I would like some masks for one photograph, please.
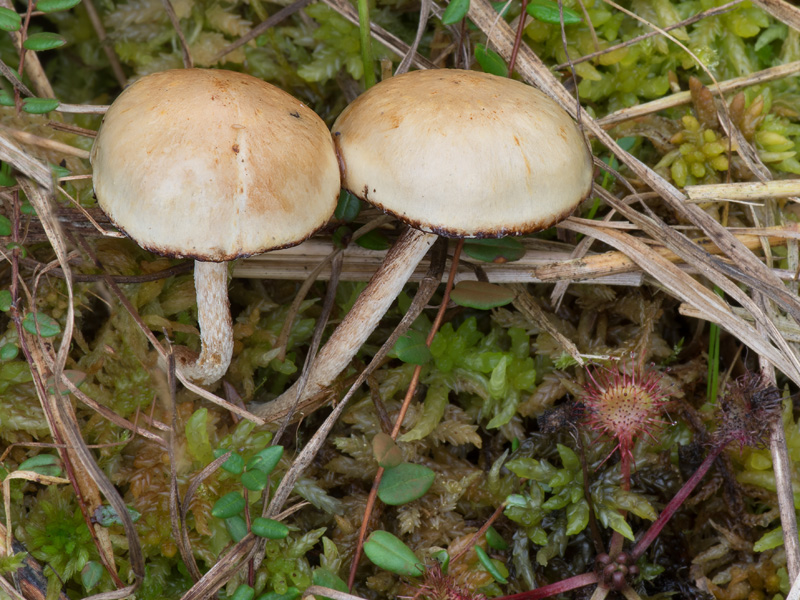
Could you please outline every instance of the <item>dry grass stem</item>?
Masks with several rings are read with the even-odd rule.
[[[85,150],[54,140],[42,137],[20,130],[2,127],[2,131],[22,143],[28,145],[34,146],[57,153],[76,157],[87,160],[89,159],[89,152]]]
[[[656,100],[616,111],[597,120],[597,124],[606,129],[618,123],[655,113],[662,110],[691,103],[691,95],[689,91],[683,91]],[[756,73],[719,82],[719,90],[723,93],[734,91],[746,87],[790,76],[800,72],[800,61],[796,61],[765,69]]]
[[[762,200],[772,198],[789,198],[800,196],[800,179],[787,179],[783,180],[758,182],[743,182],[686,186],[685,191],[689,200],[696,202],[710,202],[728,200],[738,200],[747,201]]]

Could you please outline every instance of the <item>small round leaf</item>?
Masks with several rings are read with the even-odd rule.
[[[81,571],[81,581],[86,591],[91,591],[99,582],[104,570],[101,564],[95,561],[88,561]]]
[[[19,350],[17,345],[13,343],[8,343],[0,347],[0,360],[5,361],[9,361],[14,359],[18,356]]]
[[[409,463],[404,463],[386,471],[378,488],[378,495],[382,502],[389,505],[399,505],[407,503],[422,497],[431,486],[435,478],[435,472],[426,466]]]
[[[36,9],[46,13],[59,11],[63,10],[67,10],[79,4],[81,0],[39,0],[36,4]]]
[[[269,475],[278,463],[283,453],[283,446],[272,446],[260,451],[251,458],[247,463],[247,471],[258,470]]]
[[[225,524],[229,534],[234,541],[238,542],[244,538],[248,534],[247,524],[244,518],[239,515],[234,516],[225,519]]]
[[[526,251],[524,245],[517,239],[509,237],[494,239],[477,239],[467,240],[464,245],[464,253],[476,260],[501,264],[508,262],[518,261],[524,256]]]
[[[23,47],[28,50],[35,51],[43,51],[58,48],[66,44],[66,39],[59,35],[49,32],[32,33],[23,43]]]
[[[14,95],[4,91],[0,91],[0,106],[12,107],[15,106]]]
[[[230,600],[253,600],[255,594],[255,590],[251,587],[245,584],[240,584],[236,589],[232,595],[230,596]]]
[[[214,517],[226,519],[239,514],[245,507],[245,501],[242,495],[238,492],[234,491],[227,494],[220,498],[213,506],[211,513]]]
[[[244,469],[244,460],[240,455],[232,451],[228,458],[221,466],[222,469],[232,474],[237,475],[241,474]],[[229,450],[222,448],[218,448],[213,451],[213,455],[215,459],[226,454]]]
[[[23,319],[22,324],[23,328],[30,333],[36,335],[37,333],[37,323],[42,337],[52,337],[61,332],[59,323],[44,313],[27,313]]]
[[[540,21],[552,24],[560,24],[561,20],[561,15],[558,3],[551,0],[533,0],[527,7],[527,11],[530,16]],[[563,18],[565,26],[582,22],[581,16],[573,10],[564,6],[563,9]]]
[[[20,29],[21,25],[21,16],[15,11],[11,9],[3,7],[0,7],[0,30],[9,31],[16,31]]]
[[[12,303],[12,296],[10,290],[0,290],[0,311],[5,312],[9,311],[11,307]]]
[[[340,194],[337,206],[334,213],[334,217],[337,219],[348,223],[354,220],[360,211],[360,200],[349,192],[343,189]]]
[[[484,72],[503,77],[508,77],[508,68],[505,62],[498,53],[482,44],[476,44],[474,53],[477,61],[480,65]]]
[[[373,532],[364,544],[364,552],[371,562],[379,567],[395,574],[413,577],[420,577],[424,574],[423,564],[410,549],[399,539],[390,533],[378,530]]]
[[[470,5],[470,0],[452,0],[447,7],[442,16],[442,23],[446,25],[452,25],[463,19],[467,15]]]
[[[289,528],[284,524],[276,520],[260,517],[252,520],[251,529],[255,535],[269,539],[282,539],[287,537],[289,533]]]
[[[497,567],[485,551],[479,546],[475,546],[475,551],[482,565],[494,578],[498,582],[502,584],[507,584],[508,582],[506,578],[501,574]]]
[[[43,114],[54,110],[59,106],[60,102],[56,99],[42,98],[24,98],[22,107],[25,112],[32,114]]]
[[[0,214],[0,236],[10,236],[12,233],[12,226],[10,220],[6,217]]]
[[[295,600],[301,596],[301,593],[299,589],[295,587],[289,587],[285,593],[281,594],[275,591],[270,592],[263,594],[256,599],[258,600]]]
[[[513,301],[515,297],[515,293],[509,288],[498,285],[480,281],[469,281],[465,280],[456,284],[451,293],[451,297],[452,301],[461,306],[485,310],[506,305]]]
[[[257,492],[266,488],[268,479],[268,474],[257,469],[246,471],[241,476],[240,481],[248,490]]]
[[[357,239],[356,244],[366,249],[380,251],[388,249],[391,245],[385,236],[380,232],[376,230],[372,230]]]
[[[502,537],[497,531],[494,527],[490,526],[487,530],[485,535],[487,542],[490,548],[498,550],[506,550],[508,547],[508,545]]]
[[[432,357],[430,350],[426,343],[426,335],[419,331],[410,329],[407,333],[399,337],[395,343],[394,350],[398,358],[404,362],[417,365],[423,365],[428,363]]]
[[[377,462],[382,468],[389,469],[401,465],[403,458],[402,452],[390,435],[380,432],[373,437],[373,452]]]

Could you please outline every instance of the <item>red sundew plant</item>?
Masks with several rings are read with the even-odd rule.
[[[581,399],[586,411],[585,424],[601,434],[617,439],[617,444],[609,455],[618,449],[621,456],[621,468],[623,484],[628,490],[630,485],[630,466],[633,459],[632,447],[637,437],[644,434],[652,438],[655,429],[666,423],[659,418],[668,401],[669,392],[662,386],[662,375],[654,370],[645,369],[643,362],[637,362],[630,373],[623,372],[617,363],[611,367],[605,367],[587,371],[590,382],[584,388],[584,393]]]

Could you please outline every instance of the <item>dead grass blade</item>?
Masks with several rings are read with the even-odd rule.
[[[181,600],[205,600],[214,596],[242,566],[249,558],[256,546],[256,538],[250,531],[246,536],[232,547],[187,593],[182,596]]]
[[[51,194],[55,186],[53,176],[48,166],[40,161],[30,157],[25,153],[0,129],[0,160],[7,162],[12,165],[15,169],[32,179],[45,189],[48,195]]]
[[[575,344],[560,332],[553,324],[532,296],[528,291],[526,286],[521,284],[513,284],[508,286],[516,292],[516,296],[513,302],[513,306],[529,319],[543,330],[550,334],[561,346],[579,365],[583,366],[584,362],[578,349]]]
[[[790,4],[784,0],[754,0],[753,3],[772,16],[779,21],[800,32],[800,8]]]
[[[788,345],[776,330],[778,341],[782,341],[785,348],[778,349],[773,346],[751,325],[736,315],[724,300],[655,252],[640,240],[620,231],[599,227],[591,227],[582,223],[566,222],[561,225],[573,231],[594,237],[621,250],[635,261],[671,294],[692,305],[704,315],[704,319],[715,323],[739,339],[755,351],[768,359],[786,374],[792,378],[800,376],[800,365],[791,350],[785,355]],[[744,296],[751,305],[752,300],[739,290],[739,297]],[[773,326],[771,321],[767,321],[767,326]]]
[[[755,182],[742,182],[688,186],[684,189],[690,201],[699,202],[713,202],[725,200],[740,200],[747,201],[762,200],[772,198],[789,198],[800,195],[800,179],[787,179],[785,180],[774,180]]]

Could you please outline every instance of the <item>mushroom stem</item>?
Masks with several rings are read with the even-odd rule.
[[[218,381],[226,372],[231,360],[233,348],[233,335],[227,288],[228,271],[226,262],[213,262],[195,261],[194,273],[198,312],[198,318],[201,335],[201,350],[199,356],[184,346],[176,348],[175,354],[177,366],[187,378],[199,384],[207,385]]]
[[[410,228],[405,231],[388,252],[383,262],[346,316],[333,333],[314,361],[305,386],[295,406],[297,413],[304,412],[309,400],[330,383],[344,370],[378,324],[404,286],[419,263],[438,236]],[[285,415],[294,405],[299,383],[295,384],[273,401],[255,408],[255,414],[270,421]]]

